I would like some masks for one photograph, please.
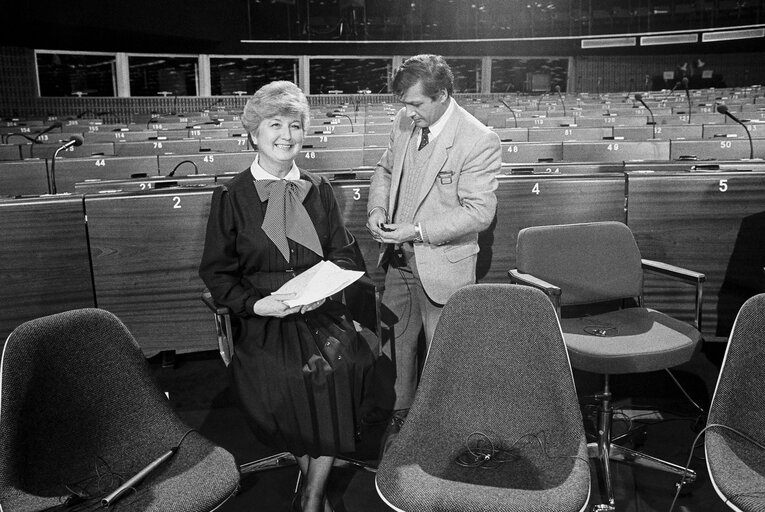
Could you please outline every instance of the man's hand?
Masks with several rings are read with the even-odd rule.
[[[383,243],[399,243],[409,242],[415,239],[419,235],[414,224],[404,224],[386,224],[380,228],[380,238],[377,240]]]
[[[368,218],[366,227],[372,236],[376,241],[381,242],[383,234],[383,226],[387,220],[385,212],[379,208],[371,212]]]

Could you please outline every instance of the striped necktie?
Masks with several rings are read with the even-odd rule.
[[[428,127],[425,127],[421,129],[421,140],[418,147],[418,151],[421,150],[428,144],[429,140],[428,136],[430,131]]]

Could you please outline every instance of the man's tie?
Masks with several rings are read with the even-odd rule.
[[[421,129],[421,140],[418,147],[418,151],[424,148],[428,143],[429,142],[428,135],[430,131],[428,127],[425,127]]]

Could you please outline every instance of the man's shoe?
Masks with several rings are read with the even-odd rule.
[[[384,455],[384,454],[400,431],[404,423],[409,410],[410,409],[399,409],[393,411],[385,431],[381,439],[381,443],[380,460]]]

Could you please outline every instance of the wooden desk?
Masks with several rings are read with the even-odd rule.
[[[85,200],[92,257],[93,283],[99,306],[116,314],[126,325],[147,356],[167,349],[182,352],[211,350],[217,347],[214,325],[209,312],[199,299],[204,285],[197,273],[202,252],[212,190],[211,186],[202,190],[159,190],[133,194],[87,195]]]
[[[299,168],[307,170],[340,170],[357,168],[363,166],[363,150],[359,149],[303,149],[295,159]]]
[[[38,198],[0,200],[0,293],[2,312],[0,316],[0,337],[4,342],[8,334],[21,323],[40,317],[73,309],[95,306],[88,255],[84,209],[82,195]]]
[[[765,172],[722,172],[654,173],[627,172],[628,208],[627,222],[635,236],[644,258],[658,260],[705,273],[702,325],[705,339],[727,338],[736,313],[745,299],[756,293],[765,292],[765,282],[761,270],[765,259]],[[692,286],[669,284],[664,280],[646,275],[646,304],[688,321],[692,320]]]

